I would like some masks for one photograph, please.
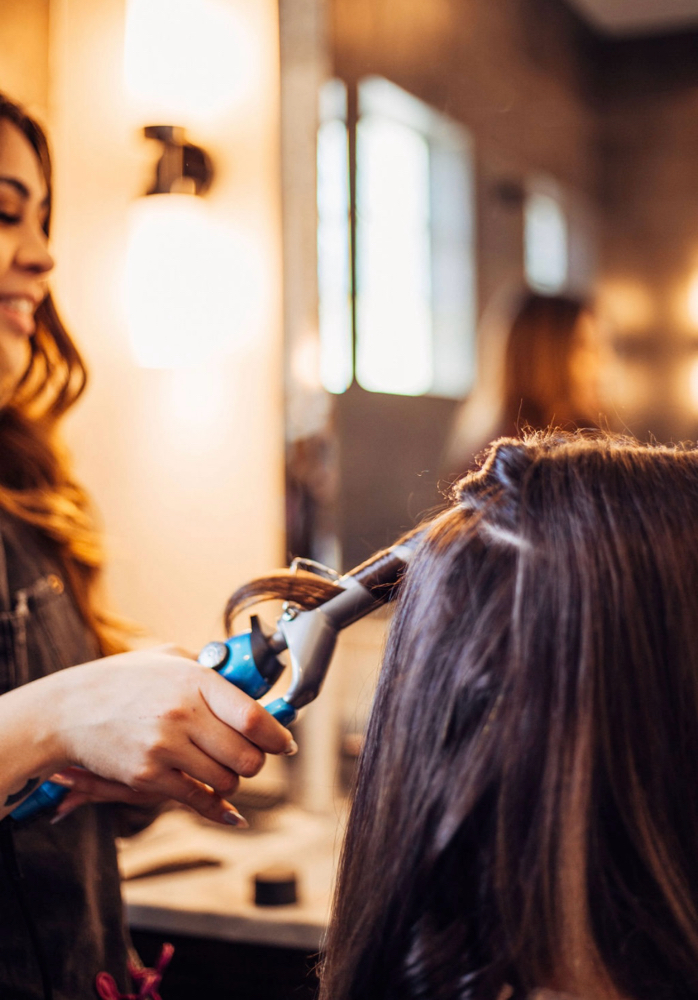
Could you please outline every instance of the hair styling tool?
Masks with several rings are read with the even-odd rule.
[[[423,532],[418,529],[389,548],[378,552],[361,565],[338,577],[330,569],[308,560],[298,560],[303,566],[330,577],[342,591],[311,610],[299,610],[292,606],[286,606],[273,631],[265,630],[256,615],[251,617],[249,630],[231,637],[224,642],[210,642],[200,652],[198,662],[217,671],[227,680],[256,700],[264,696],[279,678],[285,666],[278,657],[285,649],[289,652],[292,674],[291,684],[285,694],[264,707],[283,725],[289,725],[296,719],[298,710],[315,700],[319,693],[331,661],[339,632],[392,598],[405,568]],[[55,808],[67,793],[67,789],[47,780],[11,812],[13,819],[23,822],[48,808]]]

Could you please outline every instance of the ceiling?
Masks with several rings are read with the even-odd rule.
[[[656,34],[698,27],[698,0],[567,0],[581,16],[595,28],[607,34],[625,35]]]

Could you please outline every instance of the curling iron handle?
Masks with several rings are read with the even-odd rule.
[[[50,809],[55,809],[67,794],[69,790],[63,786],[47,780],[40,785],[35,791],[20,803],[10,814],[14,820],[21,821],[31,818],[40,812]]]
[[[283,697],[275,700],[264,707],[282,725],[286,727],[295,721],[297,714],[296,709],[287,701]]]

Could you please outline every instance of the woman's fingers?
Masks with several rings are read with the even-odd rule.
[[[297,749],[290,733],[262,707],[214,671],[201,666],[173,648],[161,648],[115,656],[59,672],[58,689],[60,753],[56,765],[64,771],[68,762],[81,764],[94,778],[73,776],[76,791],[120,801],[131,801],[116,786],[125,785],[139,793],[170,795],[173,773],[178,773],[178,800],[187,792],[207,810],[212,808],[211,794],[222,799],[236,791],[239,776],[252,777],[261,769],[266,753],[294,753]],[[87,785],[98,776],[114,784]],[[182,788],[185,777],[195,783]]]
[[[62,772],[51,775],[49,780],[70,790],[69,794],[63,801],[82,795],[85,800],[100,802],[116,802],[145,807],[158,805],[162,802],[165,796],[156,792],[147,792],[137,791],[121,782],[104,778],[88,770],[78,767],[67,767]]]
[[[157,792],[137,791],[122,783],[108,780],[83,769],[71,767],[51,776],[50,780],[67,788],[69,792],[56,809],[51,822],[57,823],[86,802],[118,802],[133,805],[146,806],[159,804],[163,799],[174,799],[216,822],[243,828],[248,825],[239,812],[216,791],[204,783],[176,769],[165,770],[157,779]],[[238,782],[237,776],[233,775],[227,783],[231,793],[237,788]],[[200,759],[205,756],[196,750]]]
[[[187,746],[171,756],[171,765],[153,777],[153,785],[159,786],[163,776],[168,780],[172,770],[183,773],[199,783],[211,787],[220,797],[225,798],[234,794],[239,784],[239,777],[237,773],[203,750],[190,739]],[[243,759],[241,754],[231,754],[230,758],[233,763]],[[258,751],[261,760],[258,771],[265,757]],[[147,784],[141,785],[145,791]]]
[[[245,828],[249,825],[242,815],[230,804],[205,784],[196,780],[189,775],[172,769],[169,774],[163,776],[161,784],[168,797],[176,800],[193,809],[206,818],[218,823]]]
[[[200,687],[202,695],[210,710],[219,720],[239,733],[262,751],[266,753],[291,755],[296,753],[298,748],[289,730],[284,727],[259,704],[213,670],[202,668]]]
[[[197,772],[179,762],[175,765],[215,788],[220,794],[225,794],[225,774],[231,773],[247,778],[254,777],[263,767],[266,756],[259,748],[243,735],[222,722],[209,712],[205,723],[190,731],[189,739],[199,753],[205,758],[209,765],[206,771],[199,769],[208,765],[202,760],[198,765]]]
[[[90,796],[86,794],[78,792],[71,792],[58,804],[50,821],[51,825],[59,822],[82,805],[90,801]]]

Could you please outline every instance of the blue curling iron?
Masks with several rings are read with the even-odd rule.
[[[299,710],[317,698],[330,665],[339,632],[392,598],[405,568],[423,532],[416,530],[341,577],[310,560],[298,560],[303,566],[330,578],[340,592],[309,611],[286,606],[273,631],[266,631],[256,615],[250,618],[250,630],[231,637],[224,642],[210,642],[200,652],[198,662],[217,671],[227,680],[256,700],[264,696],[278,680],[284,668],[278,655],[288,649],[292,672],[291,684],[285,694],[264,707],[283,725],[288,727],[296,718]],[[17,821],[25,821],[44,811],[55,808],[69,791],[62,786],[47,780],[12,811],[11,816]]]

